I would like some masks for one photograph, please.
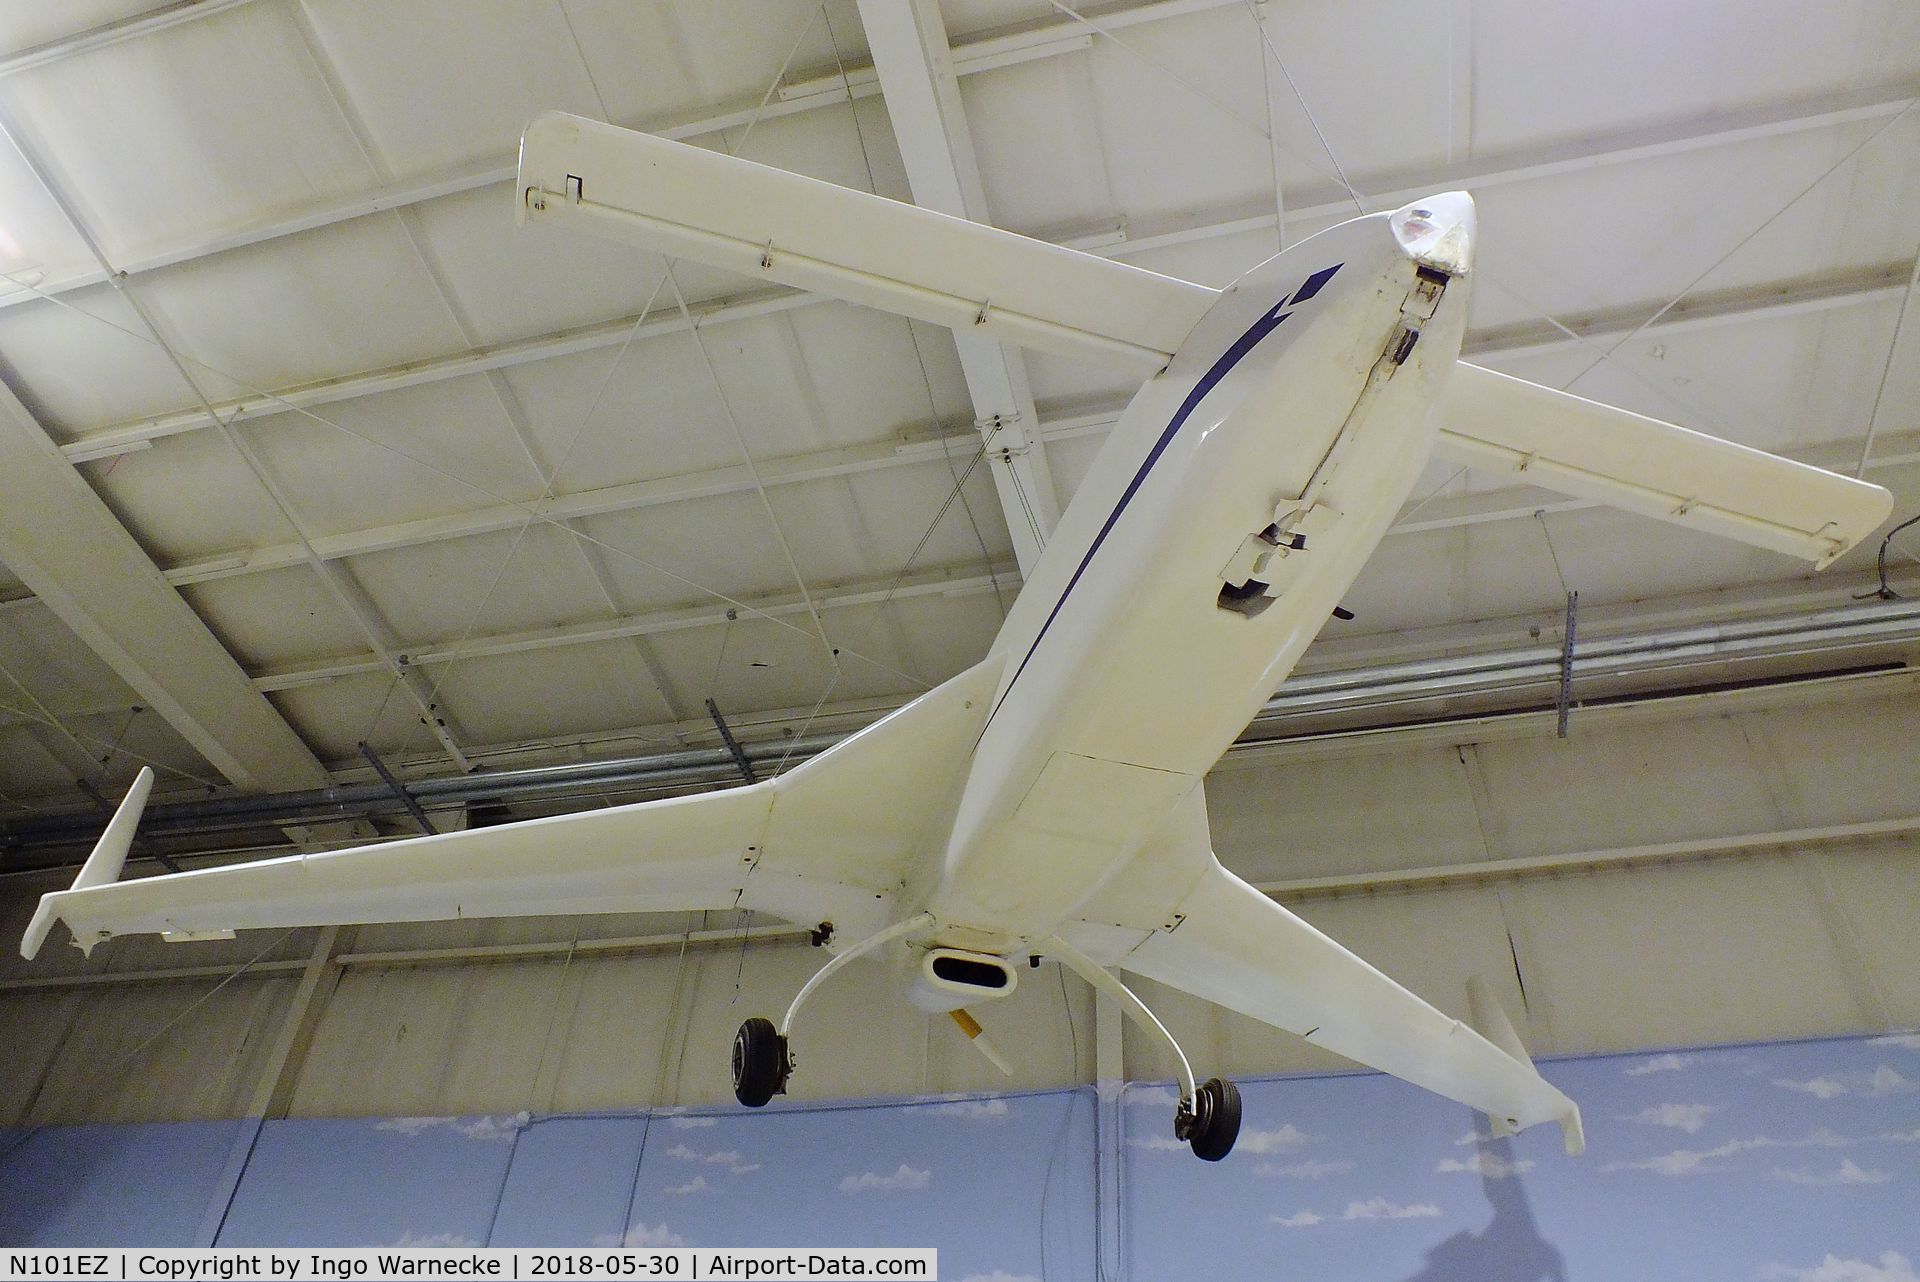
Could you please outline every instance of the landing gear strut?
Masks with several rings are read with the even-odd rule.
[[[1188,1143],[1197,1157],[1213,1163],[1224,1159],[1232,1150],[1241,1125],[1241,1096],[1235,1084],[1222,1078],[1209,1079],[1204,1085],[1197,1085],[1184,1052],[1151,1010],[1117,977],[1058,937],[1049,941],[1045,949],[1098,990],[1114,998],[1129,1017],[1171,1049],[1179,1068],[1181,1093],[1174,1120],[1174,1136]]]
[[[778,1028],[765,1017],[750,1017],[737,1031],[732,1050],[732,1076],[736,1098],[747,1107],[757,1108],[766,1105],[775,1094],[784,1094],[793,1068],[788,1036],[803,1001],[827,978],[845,964],[893,940],[932,925],[932,915],[923,913],[903,920],[855,944],[834,956],[802,986]],[[824,922],[813,933],[816,944],[823,945],[832,937],[832,925]]]

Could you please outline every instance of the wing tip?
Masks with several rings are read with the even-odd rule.
[[[60,903],[62,896],[76,890],[110,884],[119,879],[154,782],[155,774],[152,766],[142,766],[68,891],[44,894],[19,944],[21,955],[28,960],[34,959],[51,931],[54,922],[61,918]],[[96,933],[84,938],[76,930],[74,943],[87,953],[105,935]]]
[[[58,915],[53,894],[43,896],[22,938],[20,945],[21,956],[28,961],[33,960],[44,943]]]
[[[1584,1153],[1586,1146],[1583,1123],[1578,1105],[1569,1103],[1568,1111],[1557,1119],[1561,1130],[1566,1154],[1571,1157],[1579,1157]]]

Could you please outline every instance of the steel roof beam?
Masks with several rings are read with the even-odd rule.
[[[535,502],[490,504],[465,511],[314,538],[311,543],[318,555],[331,560],[519,527],[530,517],[558,522],[754,490],[754,478],[744,463],[552,496]],[[941,460],[948,450],[960,457],[968,436],[932,437],[911,442],[888,441],[756,460],[760,481],[771,487]],[[210,555],[174,566],[165,571],[170,582],[183,585],[259,573],[305,563],[304,549],[296,542]],[[1102,426],[1113,418],[1104,414]]]
[[[992,224],[953,65],[953,56],[936,0],[859,0],[859,10],[893,130],[916,205],[984,224]],[[1006,521],[1023,574],[1030,574],[1059,518],[1058,499],[1047,463],[1022,350],[957,330],[953,336]]]
[[[328,561],[518,527],[533,510],[540,519],[566,520],[747,491],[754,485],[745,467],[734,465],[561,495],[535,504],[489,504],[466,511],[312,538],[314,552]],[[1673,308],[1648,334],[1759,319],[1781,317],[1898,300],[1904,292],[1905,264],[1888,265],[1792,284],[1763,284],[1725,294],[1702,294]],[[761,480],[772,487],[938,461],[953,447],[953,438],[932,435],[904,441],[893,440],[759,460]],[[1642,303],[1563,321],[1578,338],[1540,322],[1506,327],[1471,335],[1465,353],[1474,359],[1533,354],[1630,332],[1650,308]],[[306,549],[296,542],[212,554],[165,568],[164,577],[175,587],[308,564]],[[1116,409],[1041,421],[1042,439],[1055,440],[1102,432],[1118,417]],[[1909,462],[1914,447],[1905,434],[1882,435],[1874,459],[1875,469]],[[1850,460],[1824,449],[1807,460],[1841,468]],[[0,603],[0,611],[30,605],[34,598],[22,595]],[[623,333],[631,322],[615,322],[601,329]],[[1497,517],[1482,515],[1460,521],[1471,524]],[[1562,506],[1588,506],[1577,501],[1558,500]],[[1437,510],[1429,510],[1427,523],[1440,518]],[[805,302],[804,295],[788,295],[793,303]],[[76,446],[63,448],[71,462]]]
[[[327,778],[320,763],[178,594],[8,388],[0,387],[0,534],[0,559],[95,653],[223,775],[243,788],[271,790],[320,786]]]
[[[405,178],[344,197],[335,196],[172,244],[127,254],[115,267],[133,275],[373,214],[511,181],[517,172],[517,155],[504,152],[493,158]],[[671,139],[695,138],[762,120],[846,104],[848,90],[837,72],[788,85],[764,106],[756,96],[698,113],[635,123],[634,127]],[[969,38],[954,48],[953,70],[963,76],[1085,49],[1092,37],[1078,22],[1062,18]],[[200,0],[166,7],[128,22],[113,24],[0,59],[0,74],[49,63],[255,0]],[[1240,4],[1245,0],[1153,0],[1096,13],[1102,25],[1117,29]],[[63,269],[35,285],[40,293],[58,294],[105,281],[105,273],[90,265]],[[848,67],[852,96],[863,99],[880,92],[871,66]],[[33,299],[34,293],[11,289],[0,297],[0,308]]]
[[[0,78],[44,66],[246,5],[255,0],[177,0],[169,3],[92,28],[56,38],[0,56]]]
[[[212,403],[221,421],[229,424],[479,373],[621,345],[627,341],[685,331],[686,321],[676,312],[644,317],[633,315],[370,370],[321,378]],[[1905,288],[1910,261],[1845,272],[1811,281],[1787,281],[1721,295],[1698,296],[1674,309],[1685,316],[1704,316],[1708,298],[1722,299],[1719,305],[1737,312],[1743,305],[1798,304],[1816,310],[1827,294],[1843,302],[1863,290],[1897,294]],[[140,448],[155,440],[215,425],[203,409],[185,409],[109,425],[80,433],[60,449],[76,463]],[[1118,257],[1168,245],[1216,239],[1274,225],[1271,211],[1240,216],[1227,215],[1192,227],[1111,243],[1111,228],[1062,237],[1056,242]],[[830,302],[817,295],[785,289],[755,291],[689,306],[695,325],[704,328]],[[1599,315],[1569,322],[1571,328],[1611,325],[1611,317]],[[1352,208],[1346,203],[1290,213],[1304,218]],[[1543,324],[1540,337],[1548,344],[1565,335]]]
[[[414,647],[408,661],[420,666],[474,655],[509,653],[725,623],[726,603],[717,601],[713,604],[491,637],[476,637],[459,646],[439,649]],[[1388,529],[1389,536],[1533,518],[1541,511],[1558,512],[1605,506],[1597,501],[1574,499],[1522,485],[1408,505],[1407,516]],[[275,670],[257,675],[254,683],[264,691],[380,669],[367,658],[353,657]],[[904,579],[897,595],[908,596],[931,592],[954,595],[993,590],[992,576],[956,577],[973,566],[958,566]],[[1920,462],[1920,431],[1885,437],[1869,471],[1883,471]],[[1830,468],[1846,467],[1858,454],[1857,441],[1840,441],[1788,452],[1789,456]],[[880,580],[815,597],[821,607],[868,604],[885,596]],[[796,595],[764,598],[762,612],[778,617],[805,612],[806,606]],[[1100,431],[1111,418],[1092,414],[1076,422],[1061,435]]]
[[[733,465],[560,495],[534,503],[491,503],[459,512],[310,539],[317,555],[332,560],[517,527],[530,516],[561,521],[752,490],[754,481],[744,465]],[[1648,334],[1832,310],[1899,298],[1903,265],[1889,264],[1874,269],[1790,284],[1765,284],[1727,294],[1702,294],[1673,308]],[[758,460],[756,466],[766,485],[784,485],[938,461],[968,437],[929,435],[910,440],[892,440]],[[1574,336],[1541,322],[1504,327],[1470,336],[1465,352],[1474,360],[1532,354],[1631,332],[1653,305],[1639,304],[1563,320]],[[306,547],[292,542],[207,555],[170,566],[163,573],[176,586],[275,570],[306,563]],[[1118,416],[1118,405],[1113,410],[1041,420],[1038,434],[1047,441],[1104,431]]]
[[[407,660],[416,670],[471,658],[519,653],[725,624],[730,609],[744,619],[767,617],[779,619],[808,614],[809,604],[794,592],[744,599],[745,611],[732,606],[725,600],[511,633],[475,636],[454,642],[430,643],[407,648]],[[927,595],[950,597],[992,592],[1018,575],[1013,565],[993,565],[983,574],[977,561],[961,565],[857,581],[813,594],[812,604],[822,610],[869,605]],[[287,665],[256,674],[253,685],[263,693],[386,670],[372,655],[356,654]],[[843,651],[856,663],[858,656]]]
[[[1379,208],[1403,202],[1441,187],[1490,188],[1577,169],[1614,164],[1886,118],[1905,109],[1920,93],[1920,85],[1901,84],[1767,106],[1732,115],[1692,118],[1583,141],[1581,145],[1525,149],[1442,168],[1362,175],[1361,182]],[[493,160],[454,166],[342,197],[334,197],[161,247],[131,250],[116,267],[132,276],[369,215],[507,182],[516,175],[515,157],[504,154]],[[1014,34],[961,41],[954,49],[954,72],[962,76],[1083,48],[1085,29],[1069,20],[1035,26]],[[758,102],[736,104],[693,118],[636,122],[637,127],[666,138],[687,139],[746,124],[758,111]],[[1243,2],[1239,0],[1165,0],[1096,15],[1103,26],[1115,28]],[[0,307],[31,301],[39,294],[59,294],[102,282],[106,276],[92,264],[59,269],[30,290],[12,289],[0,294]],[[838,75],[809,83],[805,90],[770,100],[762,117],[787,115],[845,102]],[[1286,211],[1289,225],[1327,218],[1351,206],[1345,196],[1328,190]],[[879,91],[870,68],[849,69],[856,98]],[[1248,226],[1275,226],[1271,208],[1248,220]]]
[[[1556,646],[1508,646],[1291,676],[1257,714],[1235,749],[1270,760],[1274,753],[1311,753],[1320,733],[1285,724],[1286,717],[1336,709],[1367,712],[1375,728],[1426,724],[1432,699],[1501,695],[1523,698],[1537,717],[1543,704],[1539,691],[1557,669]],[[1619,633],[1590,640],[1578,672],[1582,679],[1635,674],[1636,700],[1671,700],[1688,696],[1662,692],[1691,674],[1747,659],[1824,656],[1861,648],[1909,643],[1920,634],[1920,602],[1856,602],[1818,611]],[[617,758],[410,780],[408,790],[426,806],[482,799],[546,798],[655,783],[733,782],[739,758],[726,747],[705,747]],[[302,796],[210,798],[154,806],[148,816],[156,833],[230,827],[235,820],[269,820],[293,813],[338,813],[363,807],[389,814],[398,809],[385,782],[337,785]],[[11,843],[46,844],[88,837],[99,816],[72,812],[8,821],[0,831]],[[824,750],[847,733],[837,729],[793,741],[771,736],[740,745],[740,754],[761,762]],[[1782,677],[1787,687],[1832,679],[1819,673]],[[1510,711],[1484,714],[1490,719],[1512,719]]]

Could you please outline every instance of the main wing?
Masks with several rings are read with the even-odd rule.
[[[711,151],[563,113],[544,113],[529,124],[521,143],[518,218],[563,224],[659,252],[1036,349],[1098,359],[1148,375],[1163,366],[1219,294],[1212,288]],[[1884,489],[1462,362],[1446,384],[1436,451],[1457,461],[1826,565],[1879,525],[1892,506]]]
[[[1000,674],[997,660],[968,671],[778,779],[749,787],[332,851],[127,881],[116,881],[151,777],[142,775],[71,889],[45,895],[21,946],[32,958],[58,918],[85,951],[114,934],[155,933],[176,940],[223,936],[245,928],[751,907],[806,924],[833,919],[856,937],[884,914],[944,801],[943,780],[956,785]]]
[[[1084,907],[1071,936],[1129,970],[1287,1031],[1362,1064],[1378,1069],[1486,1113],[1499,1125],[1517,1129],[1545,1121],[1559,1121],[1570,1152],[1578,1153],[1584,1143],[1577,1105],[1538,1074],[1508,1030],[1511,1051],[1445,1014],[1221,866],[1208,848],[1203,800],[1198,789],[1182,813]]]

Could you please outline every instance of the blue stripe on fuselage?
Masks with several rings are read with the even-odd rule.
[[[1336,264],[1312,274],[1294,294],[1264,314],[1203,374],[1152,448],[1080,562],[999,700],[991,711],[982,735],[1011,691],[1101,545],[1177,432],[1214,387],[1271,332],[1293,313],[1285,309],[1313,298],[1344,264]]]

